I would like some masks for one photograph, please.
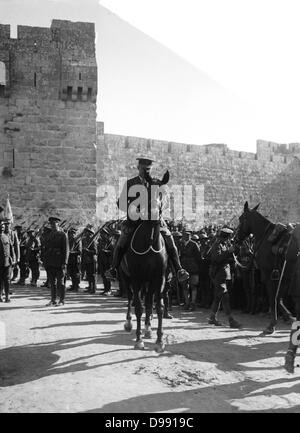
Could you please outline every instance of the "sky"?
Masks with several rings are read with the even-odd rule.
[[[220,142],[228,144],[231,148],[255,152],[255,140],[262,139],[283,143],[300,142],[299,102],[300,98],[300,58],[298,51],[300,36],[299,15],[300,7],[299,0],[99,0],[0,0],[0,22],[4,23],[49,26],[52,18],[88,21],[96,22],[97,33],[97,59],[99,72],[98,119],[105,122],[105,132],[197,144]]]

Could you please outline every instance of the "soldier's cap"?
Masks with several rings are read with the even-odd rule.
[[[206,233],[200,233],[199,238],[202,239],[208,239],[208,237]]]
[[[190,234],[191,236],[192,232],[192,231],[187,229],[186,228],[183,232],[183,234]]]
[[[227,234],[225,235],[233,234],[233,230],[231,230],[231,229],[227,227],[224,227],[220,229],[220,234]]]
[[[136,158],[139,162],[139,163],[143,164],[152,165],[153,162],[156,162],[154,157],[146,156],[141,156]]]
[[[114,233],[114,235],[121,235],[121,230],[115,230]]]
[[[60,218],[56,217],[52,217],[54,216],[50,217],[49,217],[48,221],[51,223],[52,222],[59,222],[62,220]]]
[[[17,225],[16,224],[15,229],[21,229],[24,228],[20,225]]]
[[[191,239],[194,240],[199,240],[199,236],[197,234],[193,234],[195,235],[192,235]]]
[[[182,233],[178,231],[173,231],[172,234],[173,237],[182,237]]]

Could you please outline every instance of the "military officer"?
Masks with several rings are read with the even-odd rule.
[[[51,291],[51,300],[46,306],[57,306],[64,305],[65,299],[65,282],[66,270],[69,254],[69,245],[67,235],[59,227],[60,218],[50,216],[49,221],[51,228],[50,232],[46,239],[43,254],[43,259],[49,280]],[[56,299],[58,293],[59,299],[58,305]]]
[[[2,291],[4,288],[5,296],[5,302],[10,302],[10,294],[9,289],[10,283],[11,267],[15,262],[15,258],[13,246],[8,235],[5,232],[5,224],[2,220],[0,223],[0,289],[0,300],[2,303]]]
[[[18,236],[15,230],[12,230],[11,224],[11,220],[7,218],[5,220],[4,218],[5,229],[4,233],[9,237],[14,250],[14,255],[15,261],[10,268],[10,281],[12,278],[13,274],[13,270],[17,263],[19,263],[20,259],[20,252],[19,241]]]
[[[39,268],[40,260],[41,244],[39,238],[35,236],[34,230],[30,228],[27,232],[29,237],[27,242],[26,244],[27,256],[27,260],[29,267],[31,271],[31,286],[36,287],[37,287],[37,282],[40,276],[40,272]]]
[[[230,328],[241,328],[241,324],[232,317],[229,300],[228,287],[228,283],[231,279],[231,273],[230,264],[233,258],[232,254],[235,252],[236,248],[229,242],[233,232],[230,228],[225,227],[220,230],[219,235],[212,247],[211,252],[211,261],[210,274],[214,288],[214,298],[212,306],[212,311],[208,323],[217,326],[222,326],[222,323],[217,320],[217,314],[222,301],[224,311],[228,318]]]
[[[122,224],[121,231],[121,235],[114,251],[112,266],[107,272],[107,278],[115,279],[117,275],[117,269],[119,266],[122,258],[129,245],[132,236],[135,229],[137,228],[141,221],[138,217],[137,220],[130,212],[130,204],[138,197],[139,193],[136,193],[134,198],[131,193],[135,185],[144,185],[149,192],[149,189],[150,182],[158,184],[157,179],[151,179],[150,175],[154,159],[149,157],[138,157],[138,176],[130,179],[126,182],[124,186],[117,204],[120,209],[121,210],[127,213],[127,220]],[[186,281],[190,275],[181,266],[177,249],[170,231],[169,231],[165,222],[161,219],[162,230],[168,254],[174,268],[179,281]],[[149,213],[149,202],[152,199],[148,197],[148,215]]]
[[[90,228],[86,226],[82,239],[82,263],[84,266],[86,273],[86,278],[89,284],[88,289],[85,291],[92,294],[96,293],[96,280],[97,250],[97,246],[96,241],[94,237],[94,231]]]
[[[71,287],[67,290],[71,291],[78,292],[80,283],[80,268],[82,249],[82,243],[81,238],[77,239],[75,236],[76,232],[76,228],[72,227],[68,230],[68,238],[70,251],[68,263],[68,275],[70,276],[72,283]]]
[[[181,261],[183,265],[188,272],[190,276],[187,284],[184,290],[185,304],[184,308],[187,310],[190,309],[192,311],[196,309],[196,305],[197,293],[199,282],[200,260],[201,260],[200,251],[198,244],[192,239],[192,233],[190,230],[186,230],[183,232],[183,236],[181,252]]]

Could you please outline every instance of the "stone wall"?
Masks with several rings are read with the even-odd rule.
[[[261,211],[274,221],[300,221],[300,161],[296,156],[300,150],[299,144],[288,147],[267,142],[257,141],[257,154],[231,150],[224,144],[213,144],[202,146],[193,145],[108,134],[104,134],[103,124],[98,123],[97,141],[98,145],[97,160],[97,214],[100,220],[113,218],[116,214],[115,201],[119,194],[119,179],[123,177],[131,177],[137,174],[137,155],[150,154],[155,157],[157,161],[152,173],[160,179],[167,168],[170,172],[170,183],[171,191],[175,191],[175,184],[182,190],[183,199],[186,205],[182,214],[171,213],[177,220],[186,220],[188,227],[197,228],[206,223],[215,223],[220,224],[230,222],[233,217],[240,215],[246,200],[253,206],[261,201]],[[201,201],[201,185],[204,193],[203,202]],[[285,152],[279,152],[280,146],[284,148]],[[171,209],[175,208],[171,199]]]
[[[56,213],[64,218],[87,219],[95,216],[96,181],[96,119],[97,67],[95,55],[95,24],[54,20],[50,28],[18,26],[18,34],[16,39],[10,38],[10,25],[0,25],[0,62],[5,65],[6,83],[0,87],[0,204],[5,204],[6,193],[9,192],[14,214],[17,221],[23,217],[41,217]]]

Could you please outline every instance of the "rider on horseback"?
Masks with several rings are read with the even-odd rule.
[[[146,187],[148,192],[150,184],[159,184],[159,181],[150,177],[150,174],[154,160],[146,157],[137,158],[139,175],[128,180],[125,184],[117,204],[119,208],[127,213],[127,220],[122,223],[121,231],[121,235],[114,250],[112,265],[106,274],[107,278],[114,279],[117,277],[117,270],[121,262],[122,258],[128,247],[131,239],[134,232],[141,222],[141,218],[136,218],[136,214],[131,213],[129,209],[132,202],[138,197],[136,192],[134,197],[130,193],[130,189],[138,185],[142,185]],[[168,255],[176,271],[177,277],[180,282],[185,281],[189,278],[188,272],[183,269],[180,263],[177,249],[170,231],[162,217],[160,219],[161,232],[164,238]],[[149,200],[147,200],[148,204],[148,213],[149,211]]]

